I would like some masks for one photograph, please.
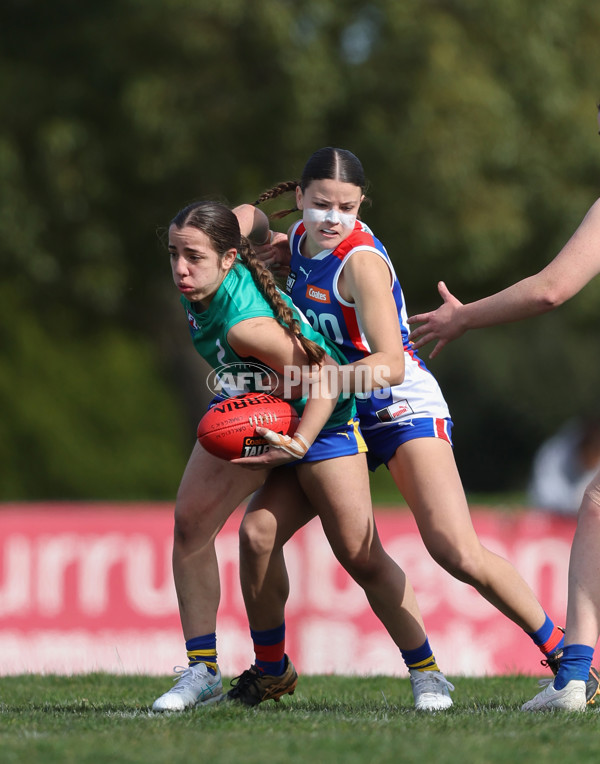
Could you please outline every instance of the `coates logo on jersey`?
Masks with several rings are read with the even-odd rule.
[[[234,362],[217,367],[210,372],[207,377],[207,387],[213,394],[228,397],[232,397],[247,392],[271,393],[277,388],[279,380],[276,373],[271,369],[259,363],[253,362]]]
[[[307,285],[306,292],[306,297],[311,300],[321,303],[325,304],[329,304],[331,302],[330,298],[330,294],[328,290],[317,287],[311,285]]]

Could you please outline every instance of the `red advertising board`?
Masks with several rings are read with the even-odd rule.
[[[186,660],[171,572],[172,508],[165,504],[56,504],[0,505],[0,673],[9,675],[26,672],[75,673],[95,671],[166,674]],[[291,589],[286,618],[288,651],[300,673],[406,674],[399,652],[367,604],[363,592],[338,565],[316,520],[312,522],[285,546]],[[527,636],[468,586],[455,580],[428,556],[408,510],[379,510],[375,513],[380,535],[387,551],[406,570],[416,591],[430,640],[441,668],[448,674],[477,675],[515,673],[541,674],[540,654]],[[504,513],[474,507],[473,520],[483,544],[513,562],[554,619],[561,624],[565,617],[568,559],[576,521],[527,511]],[[217,540],[222,589],[217,631],[219,662],[223,674],[236,675],[252,663],[252,649],[239,586],[237,529],[242,515],[239,509],[224,527]]]

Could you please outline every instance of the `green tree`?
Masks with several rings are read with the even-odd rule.
[[[298,176],[308,155],[321,145],[342,145],[359,154],[371,181],[372,206],[364,215],[391,251],[412,313],[437,305],[436,281],[442,277],[462,300],[482,295],[541,267],[562,245],[597,194],[597,141],[594,124],[595,62],[600,10],[585,0],[487,3],[482,0],[345,0],[264,0],[244,1],[128,0],[82,3],[71,0],[5,0],[0,11],[0,252],[2,271],[0,400],[3,436],[0,498],[167,497],[173,493],[207,397],[204,365],[193,354],[159,235],[177,209],[199,196],[246,202],[277,181]],[[480,490],[522,486],[534,445],[570,414],[595,402],[600,369],[593,339],[600,315],[597,285],[590,285],[576,300],[551,317],[462,339],[432,364],[456,418],[457,454],[468,488]]]

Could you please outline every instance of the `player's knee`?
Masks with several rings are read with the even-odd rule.
[[[355,581],[361,585],[368,584],[378,576],[381,570],[381,561],[380,556],[372,549],[363,547],[356,549],[346,549],[337,555],[338,559],[347,572]]]
[[[260,518],[254,514],[250,514],[245,517],[239,529],[239,536],[240,554],[243,555],[261,556],[272,552],[275,545],[276,535],[276,525],[265,518]]]
[[[454,577],[463,582],[473,584],[481,580],[482,572],[482,560],[479,548],[475,549],[468,547],[458,547],[447,544],[443,544],[430,550],[430,553],[434,560],[443,568]]]
[[[174,527],[174,533],[175,543],[184,546],[192,542],[196,534],[197,528],[194,518],[194,513],[190,508],[179,503],[176,507]]]
[[[177,545],[184,547],[188,546],[197,549],[211,543],[218,530],[218,507],[212,507],[203,505],[196,500],[178,496],[175,509],[174,526],[174,538]]]

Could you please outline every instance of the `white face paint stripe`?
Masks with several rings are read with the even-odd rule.
[[[346,213],[342,213],[333,209],[329,209],[325,210],[313,208],[307,208],[303,210],[303,220],[316,224],[326,223],[334,225],[338,223],[344,228],[353,228],[356,220],[356,215]]]

